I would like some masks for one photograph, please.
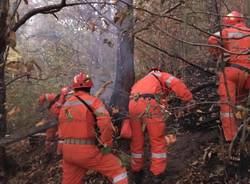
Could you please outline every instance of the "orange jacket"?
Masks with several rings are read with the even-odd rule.
[[[138,94],[160,94],[162,100],[166,97],[167,97],[170,92],[174,92],[175,93],[177,97],[184,101],[189,101],[193,99],[192,94],[190,91],[183,82],[179,79],[168,73],[164,72],[156,71],[152,71],[147,75],[143,78],[136,82],[136,84],[132,87],[131,94],[132,96],[136,96]]]
[[[95,125],[97,125],[100,130],[100,139],[102,144],[106,144],[111,147],[112,143],[112,133],[113,133],[110,115],[109,114],[104,105],[99,99],[87,93],[83,92],[77,92],[66,101],[62,107],[59,117],[59,135],[61,139],[68,138],[77,138],[96,139],[96,134]],[[82,102],[78,100],[75,96],[78,96],[84,100],[92,109],[97,118],[97,122],[95,122],[93,114],[88,109]]]
[[[221,32],[217,32],[213,35],[215,36],[210,36],[208,40],[208,43],[212,45],[220,45],[231,52],[236,53],[243,53],[247,52],[250,47],[250,36],[246,36],[250,34],[250,29],[246,27],[247,26],[243,23],[239,23],[241,24],[237,24],[232,27],[226,28],[221,31]],[[217,48],[210,48],[209,50],[211,54],[218,58],[221,53],[224,53],[224,56],[225,60],[231,63],[239,64],[246,67],[250,67],[249,58],[249,54],[247,55],[239,55],[225,52],[221,52],[221,50]],[[220,34],[222,34],[222,38],[221,36]],[[220,43],[221,41],[222,39],[222,43]]]

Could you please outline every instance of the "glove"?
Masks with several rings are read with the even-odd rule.
[[[99,149],[101,150],[101,153],[106,154],[110,153],[112,151],[111,147],[109,147],[105,145],[101,147],[103,148]]]
[[[69,90],[69,88],[67,87],[63,87],[61,90],[61,96],[66,96],[68,94]]]

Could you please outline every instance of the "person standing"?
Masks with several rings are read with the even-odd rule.
[[[236,122],[235,116],[233,110],[233,108],[240,99],[239,97],[247,96],[250,86],[245,85],[248,83],[250,70],[250,57],[249,53],[250,45],[250,29],[246,25],[242,14],[236,11],[233,11],[227,15],[223,19],[223,25],[226,27],[220,31],[209,37],[208,42],[211,45],[216,47],[210,47],[209,51],[216,61],[219,57],[223,57],[222,65],[219,75],[219,82],[218,93],[220,97],[220,117],[224,134],[225,140],[227,142],[231,142],[235,136],[238,128]]]

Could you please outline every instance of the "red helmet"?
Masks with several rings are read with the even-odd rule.
[[[41,105],[45,103],[46,102],[50,103],[51,102],[56,98],[56,94],[54,93],[46,93],[42,95],[39,97],[39,104]]]
[[[80,73],[74,77],[72,87],[74,89],[85,88],[89,88],[93,87],[93,83],[90,77],[89,76],[82,73]]]
[[[243,16],[240,12],[236,11],[233,11],[224,17],[223,18],[223,24],[226,25],[230,25],[232,26],[238,23],[240,23],[244,22]]]

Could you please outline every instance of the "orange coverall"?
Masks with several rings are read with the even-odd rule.
[[[224,68],[224,74],[220,71],[219,78],[219,84],[218,93],[220,97],[220,117],[226,141],[231,141],[234,137],[237,132],[237,126],[236,121],[231,104],[233,105],[242,97],[246,96],[248,91],[245,85],[247,81],[249,73],[237,68],[228,66]],[[214,34],[216,36],[209,36],[208,43],[212,45],[220,45],[227,50],[234,53],[223,52],[219,48],[210,48],[210,52],[216,59],[222,52],[225,60],[228,64],[236,64],[244,67],[250,69],[250,58],[249,54],[245,55],[233,54],[236,53],[245,53],[250,47],[250,37],[245,35],[250,35],[250,29],[246,27],[245,23],[239,23],[232,27],[226,28],[221,31]],[[226,92],[228,88],[228,93]],[[220,44],[221,39],[222,43]]]
[[[62,151],[63,153],[63,184],[81,184],[84,176],[88,169],[94,170],[108,177],[114,184],[128,184],[127,171],[123,168],[119,159],[111,153],[103,154],[99,149],[95,143],[96,139],[96,134],[95,125],[97,125],[100,130],[100,140],[103,145],[112,146],[112,136],[113,130],[110,116],[103,103],[97,98],[87,93],[78,90],[73,96],[68,99],[61,109],[59,117],[59,137],[64,140]],[[93,114],[81,101],[76,98],[77,95],[86,102],[92,109],[97,118],[97,122],[95,122]]]
[[[154,175],[158,175],[164,172],[166,168],[167,162],[167,146],[165,138],[165,128],[164,113],[159,104],[166,106],[167,104],[165,99],[170,92],[173,92],[184,101],[188,101],[192,100],[192,94],[182,81],[178,79],[170,74],[165,72],[156,71],[152,71],[147,75],[143,78],[138,81],[132,88],[131,95],[131,99],[129,103],[129,113],[131,118],[132,138],[131,146],[132,168],[133,171],[138,172],[142,170],[144,163],[143,155],[144,151],[144,134],[143,130],[146,126],[148,134],[150,139],[151,149],[151,157],[152,157],[150,170]],[[159,97],[160,103],[154,98],[139,96],[141,95],[155,95]]]
[[[49,110],[48,115],[48,121],[53,120],[57,121],[58,119],[59,113],[62,106],[65,101],[66,97],[66,95],[60,95],[59,99],[53,104],[52,105]],[[53,151],[52,148],[52,144],[56,136],[58,127],[55,127],[47,129],[46,133],[45,144],[45,152],[47,153],[51,153]],[[58,146],[57,151],[60,152],[60,142],[58,142]],[[48,103],[45,104],[48,105]]]

